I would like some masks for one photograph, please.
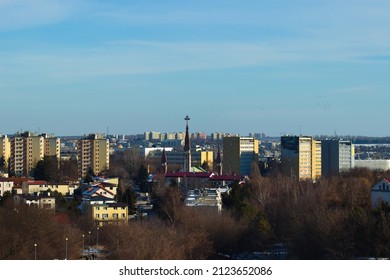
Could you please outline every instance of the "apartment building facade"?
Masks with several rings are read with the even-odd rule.
[[[110,153],[109,140],[105,138],[105,136],[101,134],[90,134],[79,140],[77,145],[78,155],[78,172],[80,178],[84,178],[90,170],[96,175],[109,168],[109,157]]]
[[[60,139],[53,136],[54,135],[43,134],[39,135],[35,133],[26,132],[21,134],[18,134],[11,138],[10,143],[10,171],[12,175],[19,176],[28,177],[31,171],[36,165],[38,161],[43,160],[45,156],[55,157],[59,163],[60,157]]]
[[[340,172],[348,170],[354,167],[354,147],[351,141],[347,140],[333,139],[322,140],[322,176],[328,176],[337,174]]]
[[[90,205],[92,219],[98,226],[102,226],[108,224],[127,223],[128,219],[128,205],[124,203],[106,203],[104,204],[96,204]]]
[[[296,178],[300,180],[317,180],[321,175],[321,141],[316,140],[309,136],[281,136],[281,163],[282,173],[287,176]]]
[[[223,140],[223,171],[229,174],[233,174],[250,175],[251,171],[251,167],[253,162],[258,164],[259,141],[251,137],[229,136],[225,136]]]
[[[0,135],[0,159],[1,157],[4,161],[4,164],[7,169],[8,167],[8,161],[10,157],[11,153],[10,139],[6,136],[8,135]]]

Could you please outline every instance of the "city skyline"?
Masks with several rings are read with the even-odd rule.
[[[61,1],[57,0],[22,0],[14,1],[0,0],[0,100],[3,116],[0,134],[12,134],[20,130],[41,131],[63,136],[80,135],[97,132],[105,133],[108,126],[110,134],[141,134],[146,131],[176,132],[184,130],[184,116],[191,116],[190,130],[209,133],[217,131],[247,135],[251,132],[263,132],[269,136],[294,135],[349,135],[388,136],[385,119],[382,112],[386,112],[389,95],[390,32],[389,3],[383,0],[331,1],[316,3],[309,1],[221,1],[172,1],[166,2],[118,1],[114,3],[98,0]]]

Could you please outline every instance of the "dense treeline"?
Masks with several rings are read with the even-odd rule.
[[[363,257],[390,258],[390,208],[386,203],[375,209],[371,208],[370,193],[371,186],[384,177],[390,177],[390,173],[372,172],[365,169],[355,169],[334,177],[321,179],[315,182],[299,182],[282,176],[268,177],[254,176],[244,185],[234,184],[230,193],[223,197],[224,209],[220,213],[211,208],[186,207],[183,203],[183,196],[176,186],[169,187],[157,186],[153,188],[153,195],[156,208],[155,217],[135,220],[125,225],[108,225],[99,230],[99,244],[109,251],[108,259],[207,259],[232,257],[241,252],[253,252],[267,250],[271,244],[284,244],[288,249],[290,259],[353,259]],[[33,244],[39,241],[40,251],[39,258],[59,258],[63,252],[65,234],[74,241],[69,249],[70,258],[80,258],[81,234],[88,234],[90,223],[60,223],[56,215],[36,209],[32,211],[22,208],[17,211],[5,204],[0,210],[0,245],[2,259],[32,259]]]
[[[372,209],[370,201],[370,188],[379,180],[390,175],[382,172],[373,172],[363,169],[356,169],[349,172],[315,182],[298,182],[289,178],[277,176],[272,178],[255,176],[245,185],[234,184],[231,193],[223,198],[225,207],[221,214],[215,210],[204,208],[190,208],[183,206],[181,193],[175,187],[155,188],[155,194],[159,217],[151,220],[141,221],[118,227],[107,227],[103,229],[105,242],[113,253],[112,258],[127,259],[190,259],[219,258],[227,255],[232,256],[241,252],[250,252],[266,250],[271,244],[284,243],[289,250],[289,259],[352,259],[364,257],[390,258],[390,208],[385,204],[377,209]],[[113,238],[117,240],[115,247],[112,243]]]
[[[7,260],[29,260],[37,258],[42,260],[59,259],[75,259],[79,257],[82,244],[82,234],[68,219],[64,219],[61,214],[57,215],[50,211],[40,209],[24,205],[15,208],[12,202],[12,197],[0,206],[0,259]]]

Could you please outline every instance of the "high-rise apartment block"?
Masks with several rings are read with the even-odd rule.
[[[10,142],[9,138],[5,135],[0,135],[0,159],[4,160],[5,167],[6,166],[8,166],[8,161],[10,157],[11,153]]]
[[[300,180],[314,180],[318,179],[321,175],[321,142],[316,140],[311,137],[305,136],[283,136],[281,139],[281,153],[282,173],[288,176],[297,178]]]
[[[11,150],[10,159],[10,171],[12,175],[28,177],[31,171],[36,165],[38,161],[42,160],[46,157],[50,156],[55,157],[59,162],[60,158],[60,139],[53,136],[54,135],[43,134],[39,135],[35,133],[27,132],[23,132],[25,133],[18,134],[12,137],[10,143]]]
[[[78,172],[80,178],[84,178],[90,170],[96,175],[105,170],[109,168],[109,140],[105,138],[105,136],[101,134],[92,134],[84,136],[84,138],[78,141],[77,150],[78,148]]]
[[[223,166],[224,172],[231,174],[250,175],[251,171],[251,167],[253,162],[258,163],[259,141],[251,137],[229,136],[225,136],[223,140]]]
[[[152,142],[160,142],[166,140],[183,140],[185,137],[185,133],[181,132],[169,133],[165,133],[150,131],[148,132],[144,132],[144,140]]]
[[[211,133],[211,140],[214,141],[222,141],[225,135],[225,133],[219,132],[215,132]]]
[[[332,175],[337,174],[342,171],[348,170],[354,167],[354,147],[351,141],[348,140],[331,139],[327,140],[322,140],[322,176],[328,176]]]

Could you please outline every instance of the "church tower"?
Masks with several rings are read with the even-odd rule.
[[[185,143],[184,148],[184,172],[190,172],[192,171],[191,162],[191,150],[190,141],[189,128],[188,124],[190,119],[187,115],[185,119],[186,123]]]
[[[166,151],[164,147],[162,154],[161,161],[162,172],[165,174],[167,174],[168,167],[167,164],[167,160]]]
[[[219,145],[218,144],[218,149],[217,156],[215,161],[216,165],[216,171],[218,175],[222,175],[222,163],[220,149]]]

